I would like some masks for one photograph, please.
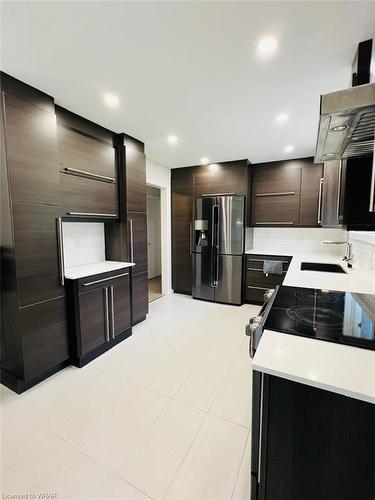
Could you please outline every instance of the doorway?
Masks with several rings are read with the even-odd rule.
[[[148,261],[148,278],[149,302],[156,300],[162,296],[162,269],[161,246],[161,193],[159,188],[153,186],[147,185],[147,239]]]

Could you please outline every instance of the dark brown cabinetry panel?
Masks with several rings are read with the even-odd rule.
[[[111,290],[110,288],[111,311],[113,326],[113,331],[115,337],[126,330],[131,327],[130,312],[130,282],[129,275],[113,282]]]
[[[252,190],[254,195],[258,194],[285,193],[295,194],[299,195],[300,191],[301,177],[301,164],[297,161],[292,161],[287,163],[270,163],[255,165],[253,172],[253,185]]]
[[[190,294],[192,290],[192,245],[193,201],[193,167],[174,169],[171,176],[172,204],[172,286],[175,292],[185,293]]]
[[[252,224],[257,227],[268,226],[298,226],[299,220],[300,197],[296,195],[279,195],[281,196],[254,197],[252,204]]]
[[[54,114],[10,92],[5,91],[3,95],[4,106],[6,151],[12,201],[50,204],[55,205],[59,204],[59,181],[58,172],[57,149],[56,118]]]
[[[58,121],[58,142],[60,170],[64,170],[64,168],[69,168],[97,175],[108,177],[113,179],[117,179],[114,152],[113,146],[94,137],[83,134],[59,124]]]
[[[249,254],[246,257],[246,281],[245,285],[246,291],[246,301],[250,303],[259,304],[264,304],[264,295],[270,290],[283,283],[284,279],[289,267],[291,260],[291,256],[284,256]],[[265,259],[266,260],[282,261],[282,274],[264,274],[263,269]]]
[[[196,167],[194,171],[194,194],[195,198],[200,197],[206,194],[227,193],[234,193],[238,195],[247,195],[247,172],[248,160],[239,160],[230,162],[218,163]]]
[[[69,353],[65,296],[36,304],[26,307],[20,309],[19,316],[20,325],[24,355],[24,364],[26,381],[32,379],[52,369],[65,361],[69,358]]]
[[[87,291],[79,295],[79,309],[80,331],[80,354],[83,356],[99,346],[105,343],[109,337],[109,300],[108,289],[102,287]]]
[[[148,276],[146,272],[142,274],[132,276],[132,324],[134,325],[144,320],[148,312]]]
[[[266,401],[263,422],[262,437],[263,448],[261,455],[264,459],[262,467],[264,479],[259,498],[267,500],[334,500],[372,499],[375,489],[375,464],[373,458],[373,451],[375,444],[374,408],[372,404],[275,377],[269,377],[269,391]]]
[[[13,220],[15,236],[15,251],[19,305],[23,306],[56,297],[65,293],[63,288],[60,284],[60,275],[56,235],[56,220],[61,214],[60,207],[41,205],[16,203],[13,207]]]
[[[130,212],[141,212],[146,213],[146,163],[143,143],[129,136],[125,136],[124,142],[125,146],[126,166],[126,176],[127,180],[126,185],[127,210]]]
[[[323,168],[322,164],[310,165],[306,165],[302,168],[301,175],[300,215],[299,218],[299,224],[303,226],[320,226],[322,219],[322,194],[323,186],[321,182],[323,179]]]
[[[147,252],[147,214],[143,213],[128,213],[129,239],[129,256],[135,264],[133,268],[133,274],[140,274],[146,272],[148,267]]]
[[[96,180],[60,173],[61,204],[66,214],[70,212],[80,212],[90,214],[107,214],[115,218],[118,217],[118,199],[117,184],[98,181]]]

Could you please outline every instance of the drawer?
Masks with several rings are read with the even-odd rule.
[[[245,293],[246,301],[252,303],[256,304],[260,304],[262,305],[265,301],[264,295],[269,289],[269,288],[261,286],[253,285],[246,285],[246,289]]]
[[[78,293],[84,293],[89,290],[105,286],[111,285],[113,281],[122,278],[129,278],[130,272],[129,268],[124,268],[108,273],[102,273],[95,275],[85,277],[78,280]]]
[[[247,270],[247,285],[256,285],[263,286],[267,287],[267,286],[271,288],[277,285],[281,285],[285,277],[285,274],[280,275],[274,274],[265,275],[262,271],[251,271]]]
[[[96,216],[96,218],[118,218],[118,187],[117,183],[109,183],[62,173],[60,173],[61,203],[65,210],[67,215],[86,216]]]

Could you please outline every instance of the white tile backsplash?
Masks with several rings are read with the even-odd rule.
[[[354,262],[356,266],[363,270],[368,271],[373,273],[375,279],[375,232],[353,231],[348,232],[349,240],[353,245]]]
[[[63,222],[64,261],[65,267],[79,266],[99,262],[105,260],[105,246],[104,223],[84,222]]]
[[[268,250],[271,254],[273,249],[281,250],[299,252],[315,252],[329,254],[337,256],[343,256],[345,251],[345,245],[324,245],[323,240],[347,241],[347,231],[340,229],[312,228],[254,228],[246,230],[246,249],[249,250],[252,248],[262,250]],[[251,231],[253,231],[253,243],[251,248],[251,246]]]

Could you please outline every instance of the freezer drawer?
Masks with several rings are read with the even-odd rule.
[[[213,301],[215,289],[212,285],[212,281],[213,277],[212,272],[212,263],[213,255],[207,254],[200,254],[196,253],[198,254],[193,254],[193,281],[192,294],[193,298],[195,298]]]
[[[215,301],[220,302],[241,305],[242,301],[242,295],[241,291],[242,287],[242,273],[243,257],[241,256],[219,255],[218,259],[218,285],[215,289]]]

